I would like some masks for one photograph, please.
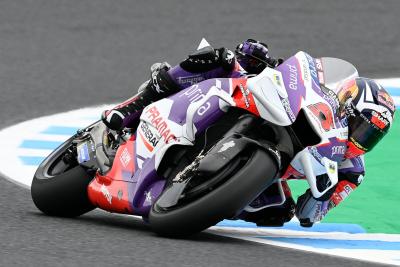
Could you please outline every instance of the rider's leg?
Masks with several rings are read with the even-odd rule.
[[[136,95],[111,110],[104,111],[102,117],[103,122],[111,129],[115,130],[119,130],[125,127],[131,128],[137,122],[144,107],[154,102],[170,95],[180,90],[180,88],[168,74],[169,65],[162,63],[157,63],[152,66],[152,78],[141,85]]]
[[[286,199],[284,203],[278,206],[269,207],[255,212],[251,212],[243,211],[237,218],[247,221],[256,223],[259,226],[281,226],[285,223],[289,221],[293,218],[295,211],[295,203],[291,195],[291,193],[286,181],[281,181],[282,186]],[[269,203],[273,203],[278,201],[282,199],[280,196],[280,191],[277,183],[274,183],[269,187],[254,200],[250,205],[252,208],[261,207]]]
[[[210,78],[237,77],[241,75],[240,71],[236,70],[238,65],[234,57],[233,53],[225,48],[215,49],[207,47],[198,50],[192,54],[185,60],[178,65],[172,68],[166,63],[157,63],[152,66],[151,71],[152,78],[142,86],[144,89],[131,99],[111,110],[103,112],[102,120],[111,129],[117,130],[134,125],[134,123],[139,117],[143,108],[151,103],[173,94],[184,88]]]

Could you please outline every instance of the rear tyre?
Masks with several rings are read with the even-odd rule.
[[[93,176],[88,174],[87,171],[75,162],[67,164],[63,161],[63,157],[66,151],[71,145],[71,139],[51,153],[38,168],[33,179],[31,189],[31,195],[34,203],[39,210],[48,215],[66,217],[74,217],[79,216],[96,208],[88,199],[87,189],[89,184],[92,180]]]
[[[265,151],[258,149],[253,151],[239,170],[235,169],[229,173],[224,173],[226,178],[224,182],[220,184],[210,192],[197,199],[176,206],[170,209],[164,209],[158,205],[158,201],[155,202],[149,214],[149,221],[151,226],[155,232],[161,235],[173,237],[182,237],[196,233],[216,224],[223,219],[233,217],[250,203],[261,192],[272,183],[277,173],[278,168],[274,159]]]

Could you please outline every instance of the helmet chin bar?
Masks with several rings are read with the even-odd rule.
[[[367,152],[357,147],[351,140],[347,141],[347,149],[345,154],[344,157],[349,159],[357,157],[365,154]]]

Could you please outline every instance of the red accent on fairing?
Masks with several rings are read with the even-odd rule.
[[[231,79],[232,83],[233,93],[233,99],[236,104],[237,107],[247,110],[257,116],[261,116],[260,115],[256,106],[252,93],[248,90],[247,85],[247,79],[238,78],[236,79]]]
[[[292,197],[291,191],[289,186],[286,180],[282,181],[281,182],[281,183],[284,193],[286,197],[287,198]]]
[[[121,213],[133,214],[132,204],[131,206],[132,199],[129,199],[129,189],[137,185],[129,181],[135,170],[134,163],[134,146],[135,136],[132,136],[127,142],[120,146],[116,154],[111,170],[104,176],[97,173],[95,179],[88,185],[88,195],[89,199],[94,205],[99,207],[102,209],[114,212]],[[123,177],[124,174],[128,176]]]
[[[329,131],[332,127],[334,127],[333,119],[333,115],[331,111],[331,110],[327,104],[321,102],[319,103],[313,104],[308,106],[308,107],[312,112],[319,120],[322,127],[325,131]]]
[[[139,130],[139,132],[140,136],[146,148],[151,152],[155,149],[154,148],[147,140]]]
[[[295,179],[303,179],[305,176],[299,172],[291,165],[289,165],[284,174],[281,178],[284,179],[290,179],[288,178]]]
[[[338,183],[334,192],[330,199],[331,202],[336,206],[346,198],[348,197],[348,196],[357,186],[349,181],[343,180]]]
[[[348,142],[347,140],[347,149],[345,154],[344,157],[350,159],[350,158],[354,158],[362,155],[365,154],[365,151],[357,147],[354,143],[349,140]]]

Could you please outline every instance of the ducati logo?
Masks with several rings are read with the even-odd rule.
[[[235,146],[235,142],[233,140],[231,141],[230,141],[226,143],[224,143],[218,152],[219,153],[223,152]]]

